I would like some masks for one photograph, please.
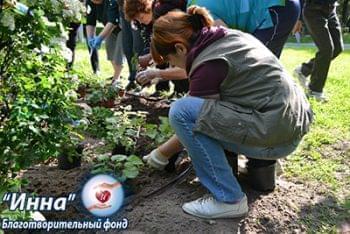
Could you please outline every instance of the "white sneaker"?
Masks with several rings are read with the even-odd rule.
[[[294,73],[293,73],[295,77],[297,77],[300,84],[304,89],[307,89],[308,87],[307,75],[306,77],[302,72],[302,67],[300,64],[299,66],[295,68]]]
[[[187,213],[197,217],[209,219],[220,218],[235,218],[245,216],[248,212],[248,204],[246,195],[237,203],[233,204],[225,203],[217,201],[211,196],[205,196],[194,201],[186,203],[181,208]]]
[[[328,98],[325,96],[323,92],[318,92],[310,90],[309,91],[307,94],[308,98],[314,98],[316,101],[321,102],[328,102]]]

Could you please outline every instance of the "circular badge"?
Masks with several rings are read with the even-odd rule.
[[[124,192],[120,183],[113,177],[109,175],[96,175],[89,180],[84,186],[82,192],[82,200],[85,207],[91,213],[96,216],[102,217],[106,217],[111,215],[118,211],[121,207],[123,203],[124,197]]]

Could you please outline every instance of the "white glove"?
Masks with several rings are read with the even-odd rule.
[[[158,170],[163,170],[169,162],[169,161],[166,157],[162,155],[158,149],[154,149],[152,152],[147,155],[143,157],[143,161],[145,162],[152,167]]]
[[[140,72],[139,72],[136,77],[137,80],[141,85],[145,85],[149,83],[155,78],[160,76],[159,71],[159,69],[151,68],[148,69]]]

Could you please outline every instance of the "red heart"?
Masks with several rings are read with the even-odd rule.
[[[105,191],[99,190],[101,191],[97,191],[95,195],[98,201],[102,202],[100,203],[104,203],[106,202],[110,199],[111,195],[111,193],[107,190],[103,190]]]

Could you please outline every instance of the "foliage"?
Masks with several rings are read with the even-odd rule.
[[[120,89],[120,87],[116,85],[111,85],[109,86],[105,85],[96,89],[90,94],[86,98],[89,104],[96,105],[103,101],[114,100],[118,95],[118,93]]]
[[[140,158],[134,155],[129,156],[123,155],[115,155],[111,156],[105,155],[101,155],[97,158],[99,163],[95,165],[93,170],[92,172],[93,174],[104,173],[113,173],[116,175],[118,180],[122,182],[126,180],[127,179],[132,179],[137,177],[141,168],[144,164]]]
[[[153,124],[146,124],[145,127],[144,131],[142,131],[142,135],[146,136],[153,140],[154,142],[157,146],[163,143],[167,140],[173,135],[174,135],[174,132],[171,126],[167,117],[159,117],[160,121],[160,123],[159,125]]]
[[[133,152],[136,145],[138,139],[140,135],[141,127],[145,122],[145,112],[135,112],[131,111],[131,106],[127,106],[122,110],[114,113],[113,117],[107,118],[106,121],[107,135],[106,139],[109,144],[115,144],[120,145],[125,147],[128,152]]]
[[[73,128],[70,123],[77,117],[74,104],[76,94],[73,90],[75,86],[70,77],[65,71],[66,62],[62,57],[61,51],[54,39],[59,37],[64,29],[62,24],[64,20],[61,14],[51,18],[51,5],[46,1],[32,1],[33,16],[17,14],[10,9],[3,10],[0,16],[0,184],[0,195],[10,190],[17,190],[21,183],[14,178],[20,170],[59,154],[62,145],[73,145],[72,136]],[[48,18],[55,21],[49,22]]]
[[[96,107],[92,108],[92,114],[88,117],[89,121],[89,125],[87,131],[92,135],[98,138],[103,138],[107,136],[107,130],[106,119],[109,118],[113,117],[113,113],[110,109],[102,107]]]

